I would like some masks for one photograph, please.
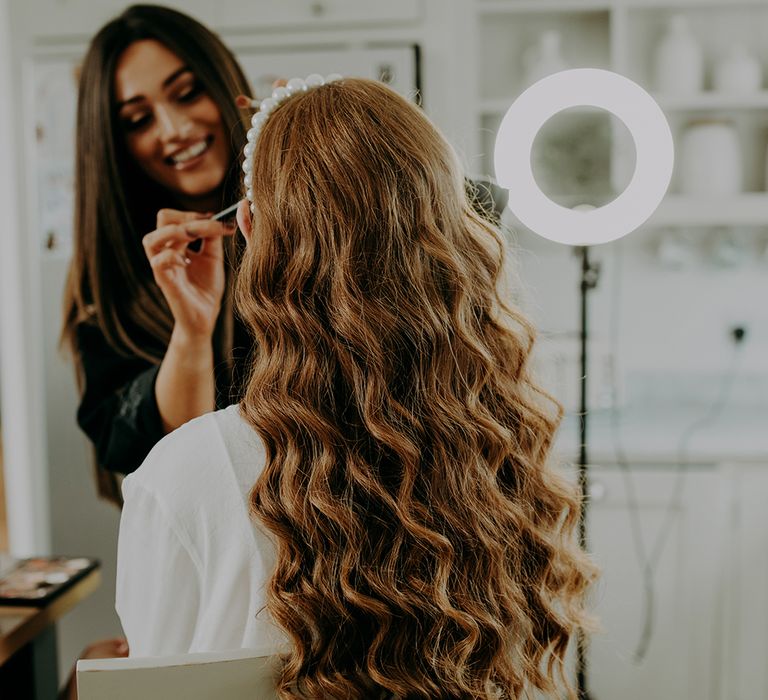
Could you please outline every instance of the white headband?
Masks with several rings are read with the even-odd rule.
[[[250,203],[251,212],[254,212],[253,199],[253,183],[252,178],[253,156],[258,136],[270,114],[282,103],[294,95],[305,92],[311,89],[340,80],[342,76],[338,74],[331,74],[325,77],[318,74],[312,74],[305,79],[293,78],[285,85],[274,89],[271,96],[260,101],[253,100],[251,106],[258,109],[251,119],[252,128],[247,132],[247,143],[244,149],[244,159],[242,167],[244,172],[244,182],[247,198]]]

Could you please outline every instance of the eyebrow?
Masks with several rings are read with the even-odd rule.
[[[170,85],[181,75],[186,72],[192,72],[188,65],[184,65],[175,71],[164,80],[162,84],[162,88],[166,88]],[[118,102],[117,107],[118,110],[122,109],[124,106],[142,101],[146,98],[142,95],[138,95],[123,101]]]

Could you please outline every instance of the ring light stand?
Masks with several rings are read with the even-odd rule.
[[[619,239],[642,225],[656,209],[666,193],[671,179],[674,157],[673,141],[668,122],[659,106],[645,90],[625,77],[609,71],[596,69],[578,69],[563,71],[544,78],[527,89],[510,107],[501,123],[494,148],[496,176],[499,185],[509,190],[509,207],[519,220],[533,232],[555,242],[578,247],[581,259],[580,312],[580,421],[578,479],[582,500],[579,528],[579,543],[588,552],[587,521],[589,477],[588,444],[588,295],[598,282],[599,265],[590,260],[590,246]],[[548,119],[565,109],[585,106],[602,108],[618,117],[626,125],[635,142],[636,162],[635,171],[627,188],[610,203],[597,209],[585,205],[570,210],[553,202],[538,187],[531,168],[531,152],[536,135]],[[588,640],[580,629],[577,638],[576,676],[579,700],[590,699],[587,671]]]
[[[589,492],[588,453],[588,420],[589,416],[588,405],[588,324],[588,293],[597,286],[600,269],[599,263],[590,261],[588,245],[579,248],[581,260],[580,303],[580,365],[579,454],[577,465],[578,480],[582,501],[578,531],[580,545],[584,551],[588,551],[587,528],[587,508]],[[587,677],[587,660],[588,644],[584,635],[580,630],[577,637],[577,658],[576,668],[578,696],[581,700],[589,700]]]

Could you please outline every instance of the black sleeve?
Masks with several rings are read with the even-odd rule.
[[[77,330],[77,340],[81,358],[84,383],[84,391],[77,413],[77,423],[94,444],[98,465],[104,469],[125,474],[135,471],[155,444],[163,437],[164,433],[155,395],[155,381],[160,367],[142,359],[122,356],[109,345],[99,329],[83,323]]]

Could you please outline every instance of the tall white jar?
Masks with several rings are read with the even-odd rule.
[[[689,123],[680,141],[679,172],[680,189],[683,194],[696,195],[730,195],[743,191],[743,172],[742,155],[738,135],[732,123],[723,119],[701,119]]]
[[[669,19],[664,34],[657,46],[654,58],[655,89],[664,94],[688,94],[695,93],[703,89],[704,77],[704,61],[701,47],[691,31],[686,16],[677,13]]]

